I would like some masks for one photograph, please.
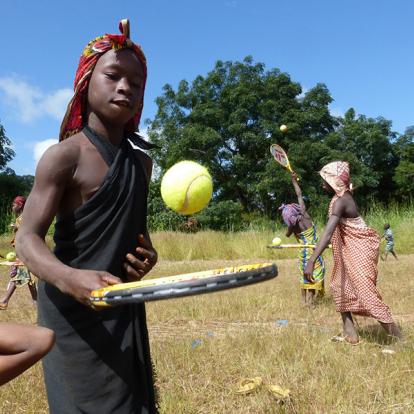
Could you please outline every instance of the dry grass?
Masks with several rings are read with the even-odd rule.
[[[161,412],[166,414],[193,413],[258,413],[344,413],[348,414],[377,413],[414,413],[414,351],[413,347],[414,293],[413,254],[402,255],[398,263],[391,258],[387,263],[380,262],[379,288],[402,328],[406,340],[397,344],[390,343],[373,319],[357,318],[364,343],[357,346],[330,343],[329,337],[340,332],[340,322],[328,293],[313,311],[301,308],[295,259],[278,259],[278,253],[272,253],[279,268],[279,276],[274,280],[242,289],[207,295],[151,303],[147,304],[148,324],[160,398]],[[23,375],[0,389],[0,413],[47,413],[47,406],[39,363]],[[264,261],[247,256],[245,260],[211,260],[174,261],[162,260],[152,273],[152,277],[224,266],[229,264]],[[292,399],[284,405],[279,406],[264,386],[253,394],[241,396],[234,393],[239,378],[261,376],[266,383],[277,384],[292,391]],[[23,287],[15,293],[8,310],[0,312],[0,319],[34,323],[36,316],[27,290]],[[4,290],[7,283],[7,269],[0,269],[0,289]],[[396,350],[395,355],[384,355],[381,351],[386,348]],[[288,320],[288,325],[278,325],[277,320]],[[254,246],[258,241],[253,238],[247,242]],[[219,249],[229,249],[223,243]],[[328,257],[328,269],[332,266]]]

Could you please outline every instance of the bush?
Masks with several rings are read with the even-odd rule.
[[[242,207],[240,203],[229,200],[223,201],[212,202],[203,210],[194,216],[201,227],[206,229],[226,231],[228,230],[237,231],[242,230],[244,226],[242,218]]]

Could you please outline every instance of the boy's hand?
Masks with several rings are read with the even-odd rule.
[[[74,269],[71,273],[59,283],[58,287],[62,292],[71,296],[81,303],[89,307],[91,307],[90,297],[91,291],[97,289],[111,285],[122,283],[121,279],[107,272],[103,271],[85,270]]]
[[[142,279],[153,267],[156,264],[158,256],[157,253],[151,244],[141,233],[138,237],[138,246],[133,254],[129,252],[126,256],[124,264],[124,268],[126,272],[129,281],[136,281]]]
[[[291,177],[293,181],[297,182],[298,181],[298,177],[296,173],[297,172],[292,171],[291,173]]]

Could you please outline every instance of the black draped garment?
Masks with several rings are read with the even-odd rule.
[[[143,303],[95,311],[64,294],[53,285],[39,281],[39,324],[55,331],[56,343],[53,349],[43,360],[44,372],[50,412],[56,414],[98,413],[102,414],[157,413],[156,407],[145,310]],[[83,132],[97,148],[109,168],[100,189],[84,204],[67,217],[57,219],[54,236],[56,256],[64,263],[75,268],[107,271],[122,278],[124,272],[122,265],[126,254],[134,251],[137,245],[138,234],[146,232],[146,216],[148,185],[145,169],[130,142],[125,138],[120,147],[116,147],[86,127]]]

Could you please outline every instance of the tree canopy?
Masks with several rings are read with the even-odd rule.
[[[182,79],[176,90],[170,85],[165,85],[161,96],[157,98],[158,111],[154,119],[147,121],[150,140],[162,148],[158,151],[154,151],[153,156],[162,173],[169,167],[181,160],[190,159],[197,161],[208,167],[214,181],[214,200],[218,202],[231,200],[240,203],[244,212],[258,212],[274,218],[281,202],[292,202],[294,198],[289,175],[270,157],[269,148],[272,143],[278,143],[287,151],[291,162],[300,177],[304,193],[312,200],[328,200],[321,188],[321,181],[317,171],[328,162],[341,159],[350,162],[353,182],[357,190],[355,194],[360,204],[365,207],[370,200],[388,201],[413,196],[413,180],[406,180],[407,173],[413,175],[413,143],[414,127],[398,138],[391,128],[391,122],[381,117],[375,118],[357,115],[352,107],[342,116],[333,116],[328,108],[333,99],[327,87],[322,82],[304,93],[300,84],[292,80],[288,74],[276,69],[266,70],[264,63],[255,63],[251,57],[247,57],[241,62],[217,62],[213,70],[205,76],[197,76],[192,83]],[[284,134],[279,128],[283,123],[289,127]]]

